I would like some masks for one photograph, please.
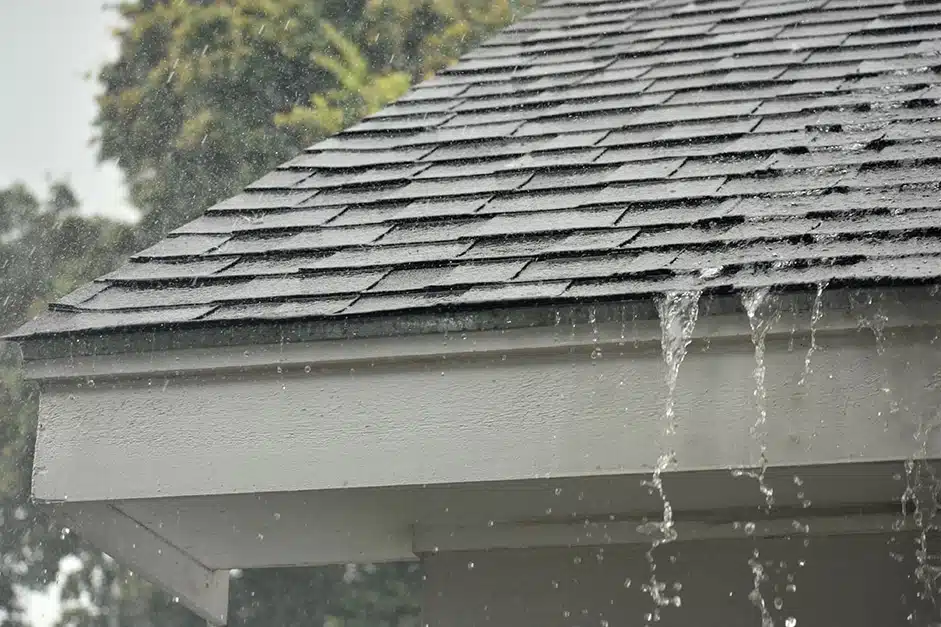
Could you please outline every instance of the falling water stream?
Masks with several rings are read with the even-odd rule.
[[[765,353],[765,343],[767,334],[780,315],[778,299],[772,293],[768,286],[744,291],[741,298],[750,325],[752,342],[754,346],[755,366],[753,373],[755,384],[754,395],[757,407],[757,418],[750,431],[759,449],[759,463],[756,471],[738,471],[737,476],[744,474],[757,480],[759,489],[765,500],[766,512],[770,513],[774,503],[774,492],[765,479],[768,464],[767,455],[767,440],[765,428],[767,417],[765,378],[766,374]],[[760,612],[762,627],[773,627],[774,623],[770,610],[761,590],[761,585],[767,578],[760,557],[759,549],[755,549],[748,562],[753,578],[753,588],[749,594],[749,599]]]
[[[667,395],[664,414],[664,434],[668,440],[676,433],[675,396],[679,369],[686,356],[699,313],[700,292],[696,291],[667,293],[656,302],[661,328],[661,343],[663,356],[667,369]],[[666,583],[658,580],[656,571],[657,567],[654,555],[656,548],[675,540],[677,536],[674,526],[672,506],[664,490],[661,474],[676,464],[676,453],[667,442],[658,458],[650,480],[644,484],[659,495],[663,506],[663,517],[660,522],[643,525],[640,529],[654,538],[646,556],[650,570],[649,584],[644,586],[644,590],[649,593],[655,605],[654,610],[645,616],[647,623],[660,621],[660,608],[667,606],[681,606],[681,596],[665,594]]]
[[[759,463],[757,472],[744,473],[758,480],[759,489],[764,497],[769,512],[774,503],[773,489],[766,484],[765,477],[767,466],[767,445],[765,429],[767,417],[765,378],[766,374],[765,355],[765,341],[768,332],[780,315],[778,300],[768,287],[763,287],[742,292],[742,301],[749,321],[755,356],[755,366],[753,373],[755,384],[754,395],[757,407],[757,418],[750,431],[759,448]]]
[[[803,373],[799,381],[799,385],[804,386],[808,376],[812,373],[811,364],[812,357],[817,349],[817,328],[819,323],[823,316],[823,295],[828,283],[826,282],[819,282],[816,287],[816,291],[813,305],[811,313],[810,330],[810,344],[805,356]]]

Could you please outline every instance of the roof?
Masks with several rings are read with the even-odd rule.
[[[178,325],[225,326],[238,322],[331,319],[455,308],[499,308],[515,303],[625,298],[676,289],[724,290],[763,285],[924,281],[941,275],[941,5],[922,0],[781,0],[647,1],[549,0],[542,6],[362,123],[310,148],[130,260],[126,265],[62,299],[15,334],[18,338]]]

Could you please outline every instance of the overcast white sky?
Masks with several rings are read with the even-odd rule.
[[[85,76],[117,53],[109,31],[117,22],[114,11],[104,9],[105,0],[0,0],[0,95],[0,187],[16,180],[26,181],[33,189],[44,190],[47,179],[65,177],[73,184],[85,210],[116,216],[128,216],[130,210],[119,171],[113,165],[99,166],[96,159],[96,149],[89,144],[93,134],[92,121],[95,115],[94,97],[98,89],[96,81]]]

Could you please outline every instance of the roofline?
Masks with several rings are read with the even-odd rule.
[[[223,326],[209,326],[200,321],[179,324],[133,328],[116,332],[105,330],[47,336],[5,336],[0,339],[18,343],[25,361],[29,361],[125,354],[149,354],[195,348],[232,347],[253,348],[262,345],[287,345],[307,342],[503,330],[556,326],[563,320],[570,324],[585,324],[591,316],[597,321],[655,320],[657,316],[654,300],[658,292],[583,301],[524,302],[501,307],[426,308],[394,313],[370,313],[339,318],[298,319],[289,321],[251,321]],[[933,281],[888,279],[879,281],[828,281],[828,308],[847,309],[860,292],[875,291],[904,301],[933,299],[941,285]],[[731,290],[703,290],[704,315],[717,315],[743,311],[740,298],[741,289]],[[787,299],[789,309],[807,312],[813,308],[815,284],[809,283],[768,286]]]
[[[597,345],[599,336],[621,338],[612,344],[652,344],[659,348],[662,334],[653,298],[632,301],[583,303],[563,306],[535,306],[442,314],[413,314],[408,316],[336,321],[311,321],[282,328],[278,325],[237,327],[229,337],[202,329],[183,331],[164,330],[112,339],[125,349],[122,354],[110,352],[60,354],[37,351],[27,354],[26,377],[38,381],[60,381],[85,377],[130,378],[158,375],[172,376],[296,366],[318,367],[339,364],[440,356],[466,355],[498,351],[536,351]],[[937,286],[920,286],[874,289],[824,289],[819,306],[828,313],[812,325],[815,332],[861,329],[872,315],[879,313],[887,328],[937,325],[938,313]],[[705,294],[693,337],[716,339],[740,337],[749,334],[749,325],[742,320],[744,313],[739,294]],[[811,330],[815,292],[793,291],[778,294],[782,328],[793,334]],[[243,340],[229,343],[208,341],[188,346],[187,341],[191,338]]]

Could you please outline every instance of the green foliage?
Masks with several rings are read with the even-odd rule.
[[[110,269],[133,242],[129,226],[101,219],[86,218],[78,214],[78,201],[69,187],[62,182],[50,185],[46,200],[42,200],[20,183],[0,190],[0,303],[0,332],[7,332],[43,309],[50,300],[70,291],[81,283]],[[76,540],[58,530],[28,503],[29,474],[36,421],[36,389],[22,379],[17,353],[11,345],[0,342],[0,529],[0,607],[15,619],[17,612],[12,586],[39,587],[56,575],[60,558],[76,550]]]

